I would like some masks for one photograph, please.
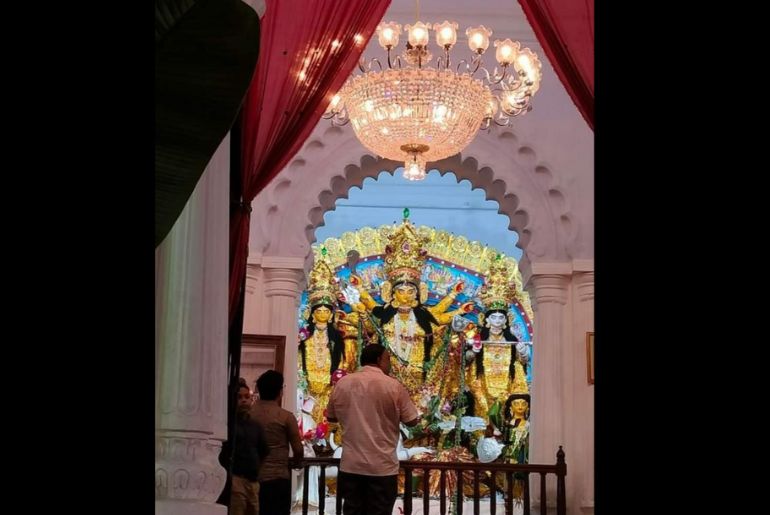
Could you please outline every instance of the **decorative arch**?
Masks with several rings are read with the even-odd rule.
[[[525,252],[520,263],[525,269],[532,260],[564,261],[571,259],[570,249],[579,229],[571,212],[569,195],[550,166],[539,158],[532,146],[520,143],[514,132],[508,129],[479,135],[462,153],[434,163],[429,169],[438,169],[442,175],[452,171],[459,181],[468,180],[474,189],[483,188],[486,200],[495,200],[499,205],[498,212],[509,217],[509,229],[519,233],[517,245]],[[319,137],[311,138],[301,151],[271,184],[255,199],[253,207],[251,247],[266,255],[299,256],[312,260],[310,245],[315,241],[315,229],[323,224],[324,213],[334,209],[337,198],[347,198],[350,187],[361,187],[367,177],[376,178],[382,170],[392,173],[403,164],[364,153],[352,130],[338,127],[327,127]]]

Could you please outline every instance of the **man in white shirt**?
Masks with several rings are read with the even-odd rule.
[[[396,450],[399,437],[399,421],[410,427],[419,423],[419,414],[404,386],[394,378],[388,376],[390,369],[390,354],[384,347],[378,344],[365,346],[361,354],[361,369],[340,379],[332,392],[327,409],[327,419],[332,422],[339,422],[343,433],[344,450],[341,460],[338,482],[339,495],[343,498],[343,515],[391,515],[397,494],[397,478],[399,466]]]

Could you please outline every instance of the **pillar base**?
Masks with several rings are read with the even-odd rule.
[[[156,503],[166,502],[179,503],[183,506],[214,506],[224,486],[227,472],[219,463],[218,458],[222,445],[220,441],[193,434],[176,431],[159,431],[156,435],[156,467],[155,471],[156,483]],[[174,511],[168,513],[186,513]],[[199,513],[210,513],[206,511]]]

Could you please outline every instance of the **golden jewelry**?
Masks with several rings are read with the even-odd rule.
[[[508,311],[509,305],[515,297],[515,285],[508,281],[509,271],[505,262],[498,256],[491,265],[483,286],[479,295],[479,299],[483,305],[486,312],[494,309],[498,309]]]
[[[385,271],[390,283],[409,282],[415,285],[419,285],[421,272],[427,257],[427,250],[423,247],[429,242],[429,238],[419,235],[415,227],[405,218],[403,223],[388,237],[389,241],[385,248]]]
[[[334,276],[330,267],[325,261],[319,259],[314,265],[309,274],[308,287],[308,303],[311,308],[315,306],[323,304],[333,306],[336,302],[337,287]]]

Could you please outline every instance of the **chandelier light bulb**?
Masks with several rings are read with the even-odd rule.
[[[468,37],[469,47],[472,52],[478,53],[482,53],[486,51],[489,45],[489,38],[492,34],[492,31],[487,30],[483,25],[478,27],[471,27],[466,30],[466,36]]]
[[[522,75],[526,82],[528,90],[531,95],[538,91],[542,75],[542,65],[536,55],[529,49],[525,47],[518,55],[515,62],[514,67],[518,73]]]
[[[382,23],[377,26],[378,42],[382,48],[386,49],[395,47],[398,43],[401,30],[401,26],[393,22],[388,23]]]
[[[494,45],[497,49],[496,54],[496,59],[501,65],[506,66],[511,64],[516,60],[520,46],[519,42],[514,42],[509,39],[505,39],[504,41],[496,40]]]
[[[436,43],[440,48],[449,49],[456,43],[458,23],[450,22],[445,20],[442,24],[434,24],[433,29],[436,34]]]
[[[403,177],[411,181],[417,181],[424,180],[426,176],[425,162],[420,160],[418,156],[415,156],[409,160],[405,162],[405,166],[403,174]]]
[[[416,22],[413,26],[407,25],[403,28],[408,31],[408,40],[410,44],[415,47],[419,46],[423,47],[426,46],[429,40],[429,33],[428,26],[422,22]]]

